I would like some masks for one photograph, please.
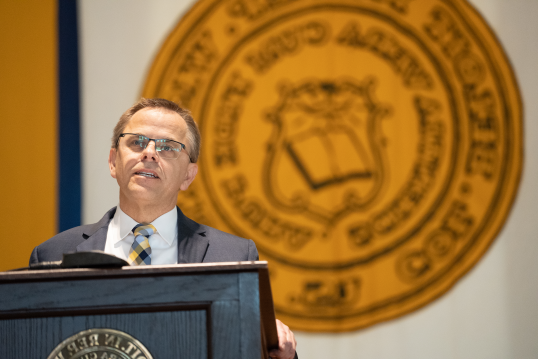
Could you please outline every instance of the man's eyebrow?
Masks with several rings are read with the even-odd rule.
[[[180,142],[181,144],[181,141],[175,139],[169,138],[163,138],[166,140],[170,140],[176,142]]]
[[[177,142],[181,142],[172,138],[164,137],[160,137],[162,138],[155,138],[158,140],[168,140]],[[144,135],[144,136],[149,138],[149,137]]]

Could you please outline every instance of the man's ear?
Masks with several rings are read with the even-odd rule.
[[[111,148],[109,155],[108,164],[109,162],[110,173],[113,178],[116,178],[116,158],[117,152],[115,148]]]
[[[187,190],[190,185],[194,179],[197,173],[198,169],[198,167],[196,163],[189,163],[187,168],[185,177],[183,181],[180,186],[180,190],[184,191]]]

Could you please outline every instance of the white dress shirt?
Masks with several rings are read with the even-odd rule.
[[[177,238],[177,207],[174,207],[172,211],[166,213],[150,223],[156,228],[157,232],[149,237],[149,243],[152,251],[151,260],[151,265],[177,264],[178,253]],[[127,260],[134,240],[134,235],[132,230],[138,223],[122,211],[118,204],[115,214],[108,227],[105,249],[106,253],[112,254],[120,258]]]

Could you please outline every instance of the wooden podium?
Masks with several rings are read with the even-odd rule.
[[[266,261],[138,267],[124,267],[120,269],[63,269],[0,273],[0,358],[15,358],[36,359],[49,358],[68,359],[72,358],[89,359],[100,358],[119,359],[234,358],[267,358],[267,348],[276,347],[278,342],[271,290]],[[151,355],[146,355],[142,347]]]

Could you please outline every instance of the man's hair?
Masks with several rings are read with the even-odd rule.
[[[199,157],[201,141],[201,136],[198,127],[191,114],[190,111],[181,107],[176,103],[166,99],[159,98],[145,99],[147,98],[142,98],[126,111],[123,114],[114,128],[112,140],[112,147],[117,149],[119,137],[123,132],[128,123],[135,113],[143,109],[148,108],[162,109],[177,113],[185,120],[188,130],[187,135],[188,145],[188,154],[192,162],[196,163]]]

